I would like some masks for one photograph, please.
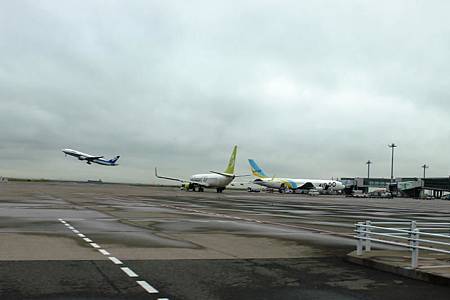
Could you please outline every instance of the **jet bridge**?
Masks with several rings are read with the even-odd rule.
[[[421,179],[409,180],[403,180],[398,182],[398,189],[407,195],[413,197],[423,197],[426,190],[431,191],[432,195],[436,198],[441,198],[445,192],[450,192],[450,176],[448,177],[437,177]]]

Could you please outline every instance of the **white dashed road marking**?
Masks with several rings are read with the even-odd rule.
[[[127,267],[121,267],[122,271],[126,273],[129,277],[138,277],[138,275],[129,268]]]
[[[107,256],[111,254],[107,251],[103,249],[102,249],[97,250],[104,255],[105,255]]]
[[[94,243],[90,243],[91,246],[97,249],[101,248],[98,244]]]
[[[117,258],[112,256],[109,252],[101,248],[101,246],[94,242],[72,226],[68,223],[62,219],[57,219],[62,223],[80,237],[85,241],[89,243],[92,247],[96,249],[102,254],[109,257],[107,258],[117,265],[123,265],[123,262]],[[146,281],[136,281],[139,285],[149,293],[153,294],[160,293]],[[133,271],[127,267],[121,267],[121,270],[129,276],[134,278],[139,276]],[[158,300],[170,300],[167,298],[158,298]]]
[[[158,290],[157,290],[145,281],[135,281],[149,293],[158,293]]]
[[[123,264],[120,260],[115,257],[108,257],[113,263],[119,265],[119,264]]]

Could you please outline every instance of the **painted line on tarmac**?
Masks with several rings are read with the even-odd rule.
[[[157,290],[148,283],[145,281],[136,281],[139,285],[145,289],[148,293],[158,293],[158,290]]]
[[[106,256],[109,256],[111,254],[109,252],[103,249],[98,249],[99,252]]]
[[[129,268],[127,267],[121,267],[121,270],[126,273],[129,277],[139,277],[136,273]]]
[[[94,243],[90,243],[90,245],[94,248],[98,249],[101,248],[98,244]]]
[[[81,233],[68,223],[62,219],[57,219],[62,223],[70,229],[85,241],[89,243],[92,247],[96,249],[102,254],[108,257],[114,264],[119,265],[123,265],[123,262],[117,258],[113,256],[107,251],[101,248],[101,246],[91,240]],[[135,282],[138,283],[147,293],[155,294],[160,292],[152,286],[146,281],[139,280]],[[140,277],[135,272],[128,267],[121,267],[121,270],[127,275],[132,278]],[[167,298],[158,298],[158,300],[170,300]]]
[[[165,204],[159,204],[163,207],[184,211],[197,213],[199,214],[218,217],[243,221],[253,223],[263,224],[268,225],[272,225],[297,229],[299,229],[316,232],[322,234],[327,234],[331,235],[344,237],[354,239],[352,234],[341,233],[322,229],[320,229],[304,226],[290,224],[286,224],[277,222],[265,221],[249,218],[227,215],[219,213],[216,213],[194,209]]]
[[[121,261],[115,257],[111,256],[109,257],[108,257],[114,264],[119,265],[123,264],[122,261]]]

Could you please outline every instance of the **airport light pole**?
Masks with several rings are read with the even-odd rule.
[[[425,179],[426,175],[426,169],[430,167],[429,166],[425,164],[421,166],[423,169],[423,179]]]
[[[372,163],[369,159],[366,163],[367,165],[367,169],[368,167],[367,172],[367,177],[369,180],[370,176],[370,166]]]
[[[391,148],[392,155],[391,158],[391,182],[392,184],[394,180],[393,173],[394,156],[394,148],[395,148],[398,146],[393,143],[387,146],[390,148]]]

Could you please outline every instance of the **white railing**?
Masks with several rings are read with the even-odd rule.
[[[371,251],[372,242],[390,245],[409,249],[411,252],[411,268],[418,268],[419,250],[431,251],[441,253],[450,254],[450,223],[431,223],[410,221],[400,222],[377,222],[367,221],[355,223],[356,227],[357,251],[357,255],[363,255],[363,245],[365,251]]]

